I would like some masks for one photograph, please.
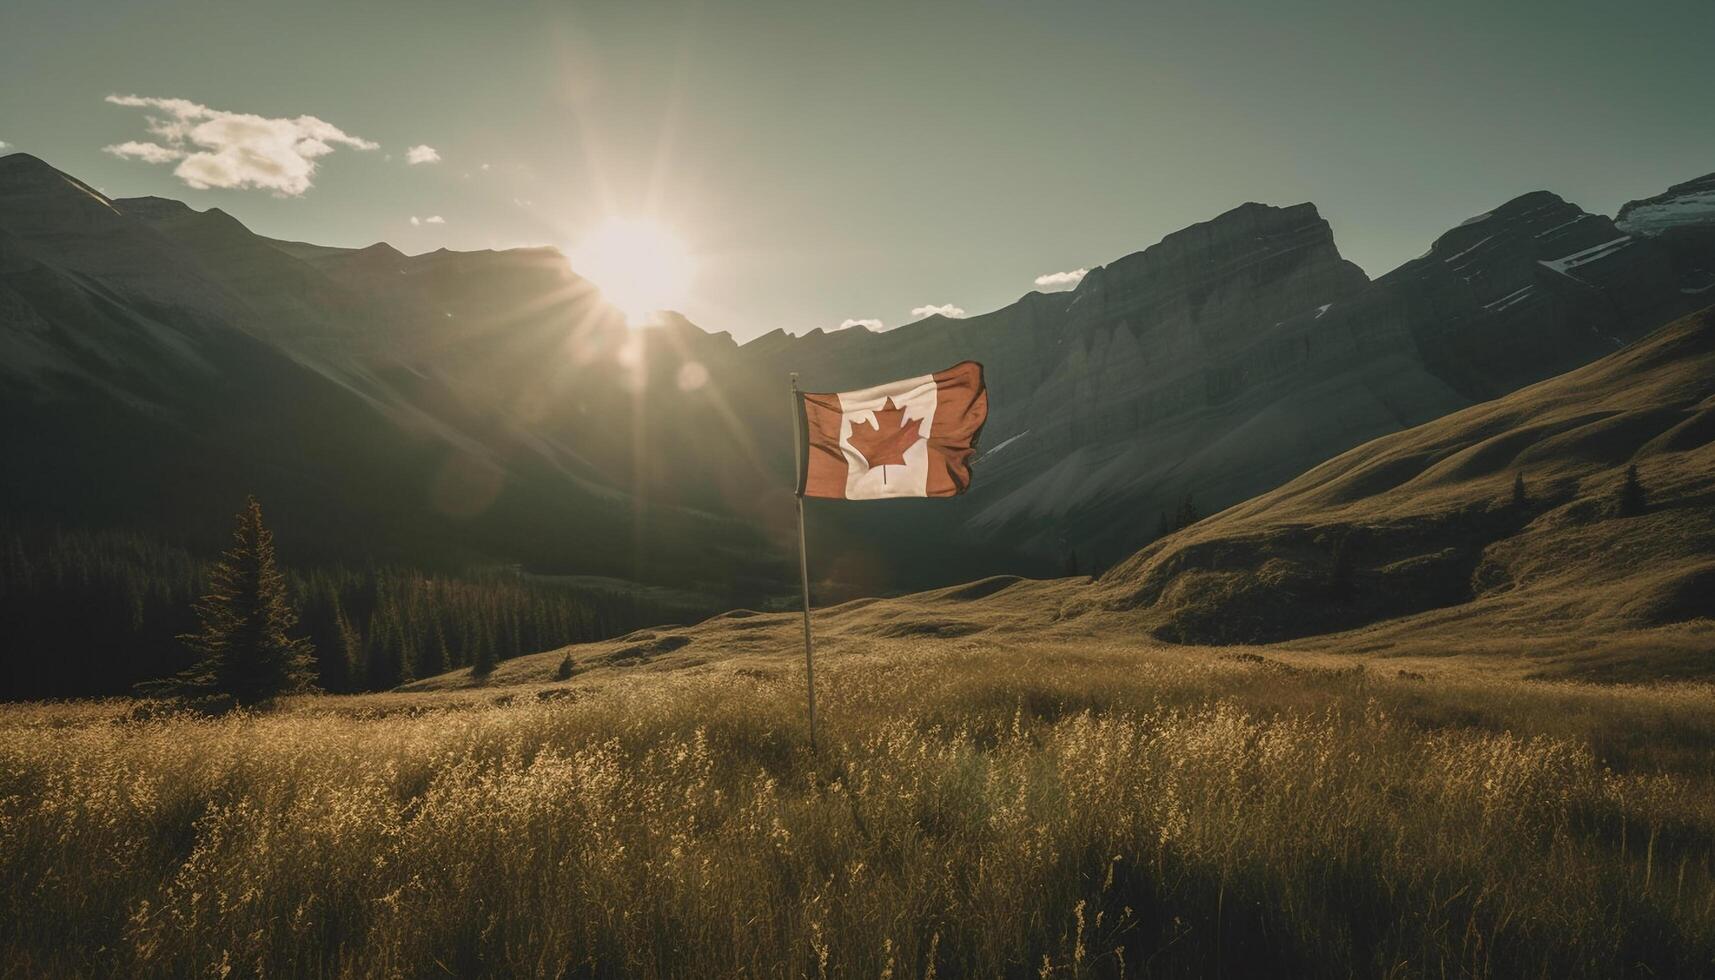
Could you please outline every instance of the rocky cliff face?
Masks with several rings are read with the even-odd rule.
[[[1545,192],[1536,191],[1464,222],[1437,239],[1426,254],[1373,282],[1340,255],[1327,224],[1310,203],[1284,208],[1247,204],[1089,273],[1072,294],[1029,294],[1009,308],[959,322],[934,318],[881,336],[852,332],[793,339],[777,334],[745,346],[746,354],[800,370],[811,387],[848,387],[970,356],[984,361],[995,397],[977,482],[962,521],[968,538],[1012,540],[1038,556],[1079,554],[1101,565],[1152,538],[1161,517],[1190,498],[1203,513],[1252,497],[1359,443],[1424,422],[1591,361],[1692,307],[1674,249]]]
[[[796,364],[813,387],[843,387],[968,356],[984,361],[994,398],[966,523],[970,535],[1018,542],[1037,554],[1104,562],[1151,536],[1162,512],[1176,510],[1188,495],[1204,510],[1236,501],[1290,477],[1306,465],[1372,436],[1439,415],[1465,402],[1416,363],[1409,333],[1332,314],[1371,288],[1363,272],[1340,256],[1328,224],[1309,203],[1286,208],[1247,204],[1089,273],[1071,294],[1032,294],[999,312],[959,321],[934,319],[879,336],[833,336],[794,341],[770,336],[743,348],[746,354]]]
[[[1072,295],[1055,349],[1030,354],[1036,377],[1023,377],[1007,411],[996,411],[994,437],[1017,439],[993,460],[1009,491],[985,497],[976,524],[987,529],[1072,518],[1072,533],[1057,527],[1050,535],[1089,540],[1111,534],[1116,523],[1135,539],[1187,494],[1200,496],[1204,507],[1249,488],[1242,471],[1254,462],[1249,451],[1235,444],[1207,453],[1234,431],[1261,420],[1266,405],[1313,380],[1306,373],[1353,356],[1353,336],[1329,332],[1322,316],[1329,307],[1365,289],[1368,277],[1338,254],[1328,225],[1310,204],[1281,209],[1251,204],[1169,236],[1156,246],[1092,271]],[[1204,454],[1201,479],[1190,476],[1185,463]]]
[[[1378,279],[1374,296],[1366,298],[1372,316],[1389,319],[1411,334],[1427,366],[1451,386],[1472,401],[1485,400],[1600,357],[1681,311],[1670,255],[1654,242],[1619,230],[1608,218],[1590,214],[1546,191],[1520,196],[1443,234],[1425,255]]]
[[[1660,194],[1647,198],[1630,201],[1622,207],[1616,219],[1616,224],[1629,233],[1656,236],[1675,228],[1704,227],[1715,225],[1715,172],[1670,187]]]
[[[1675,185],[1659,195],[1629,202],[1622,207],[1615,223],[1622,231],[1655,241],[1672,256],[1680,292],[1688,296],[1710,299],[1715,288],[1715,172],[1688,182]]]

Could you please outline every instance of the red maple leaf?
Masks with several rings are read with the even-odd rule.
[[[868,421],[854,422],[848,441],[864,458],[871,468],[892,465],[905,465],[904,453],[921,439],[920,428],[921,419],[906,419],[906,409],[897,408],[889,397],[882,407],[874,412],[875,424]]]

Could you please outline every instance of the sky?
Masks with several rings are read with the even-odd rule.
[[[1343,253],[1374,277],[1423,252],[1438,233],[1515,195],[1543,187],[1598,213],[1715,169],[1715,132],[1703,106],[1715,85],[1715,4],[1708,0],[1388,3],[960,2],[469,2],[365,0],[338,2],[6,0],[0,14],[0,152],[28,151],[116,197],[156,194],[230,212],[262,235],[350,247],[384,240],[407,252],[551,244],[572,252],[611,217],[653,223],[681,242],[696,266],[679,306],[695,323],[739,337],[857,323],[893,328],[934,310],[974,314],[1002,307],[1033,288],[1068,288],[1078,273],[1247,201],[1318,204]]]

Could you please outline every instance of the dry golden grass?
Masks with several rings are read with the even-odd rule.
[[[1607,688],[1500,678],[1441,663],[1423,680],[1398,675],[1395,663],[1130,645],[1092,636],[1032,639],[1000,631],[950,639],[845,636],[819,666],[825,745],[813,758],[802,737],[802,671],[790,658],[742,657],[672,671],[593,669],[566,685],[299,700],[272,714],[132,720],[127,702],[0,709],[0,963],[16,975],[1039,976],[1117,975],[1688,976],[1715,971],[1715,689],[1701,685]]]

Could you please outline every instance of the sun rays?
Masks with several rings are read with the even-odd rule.
[[[657,222],[610,216],[585,237],[568,255],[575,272],[597,285],[606,301],[624,313],[630,326],[642,326],[658,313],[685,302],[695,273],[695,261],[679,238]]]

